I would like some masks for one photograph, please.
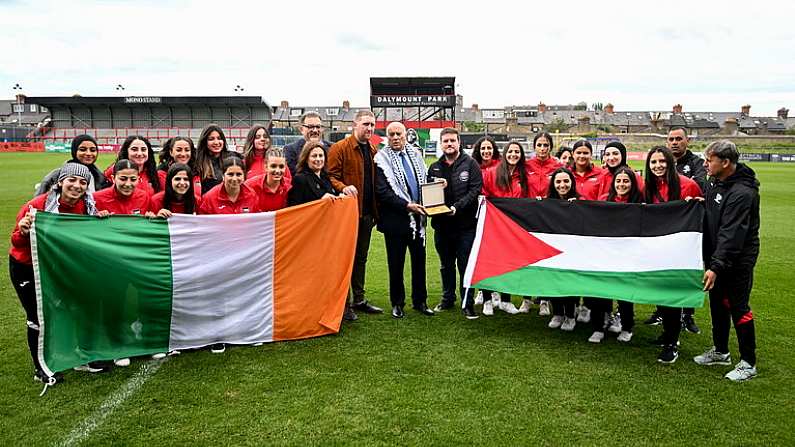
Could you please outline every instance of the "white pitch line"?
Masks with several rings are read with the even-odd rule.
[[[85,419],[72,430],[67,437],[60,445],[65,446],[70,446],[77,445],[88,438],[93,431],[102,424],[105,419],[117,408],[121,405],[141,387],[150,377],[154,375],[164,362],[168,360],[168,357],[158,360],[154,360],[144,363],[139,371],[133,376],[121,387],[113,394],[106,399],[97,410]]]

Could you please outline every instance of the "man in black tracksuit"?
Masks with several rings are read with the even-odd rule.
[[[694,180],[703,192],[706,185],[706,171],[703,160],[688,149],[689,140],[686,129],[682,127],[673,127],[669,131],[666,141],[666,145],[670,149],[674,156],[676,161],[676,168],[678,173]],[[696,324],[694,318],[694,308],[683,308],[682,313],[682,329],[696,334],[700,333],[700,329]]]
[[[449,214],[433,216],[431,225],[435,231],[434,238],[436,249],[439,256],[443,293],[442,301],[434,308],[435,312],[453,308],[456,298],[456,264],[458,269],[464,315],[469,319],[477,318],[474,308],[474,294],[472,289],[464,291],[463,278],[471,249],[474,242],[477,223],[476,216],[479,196],[482,186],[481,172],[478,163],[468,155],[460,151],[460,139],[457,129],[445,128],[440,135],[443,156],[431,165],[428,172],[428,180],[432,181],[436,178],[443,178],[447,183],[444,191],[445,203],[453,212]]]
[[[704,289],[709,291],[714,347],[693,359],[696,363],[704,365],[728,365],[731,361],[728,346],[730,322],[734,324],[739,346],[741,361],[725,377],[735,381],[749,380],[756,375],[755,335],[754,320],[749,304],[753,280],[753,272],[759,253],[760,198],[758,181],[753,170],[738,162],[739,154],[734,144],[726,140],[711,143],[705,152],[706,160],[705,165],[710,178],[705,195],[705,208],[703,248],[705,266]]]

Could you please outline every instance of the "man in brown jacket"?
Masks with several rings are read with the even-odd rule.
[[[328,172],[332,185],[338,192],[357,197],[359,206],[359,220],[356,249],[351,280],[353,302],[347,305],[343,317],[346,321],[353,321],[357,319],[354,309],[369,313],[383,313],[382,309],[368,303],[365,297],[365,281],[366,265],[372,230],[376,216],[375,193],[375,172],[373,158],[377,150],[369,141],[375,129],[375,116],[370,110],[361,110],[354,116],[354,127],[352,135],[332,145],[328,155]]]

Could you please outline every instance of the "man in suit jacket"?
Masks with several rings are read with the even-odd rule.
[[[323,125],[321,117],[317,112],[310,111],[303,114],[299,120],[300,128],[303,138],[284,146],[284,151],[287,164],[293,177],[297,174],[297,163],[304,145],[308,142],[317,142],[321,144],[327,152],[331,144],[327,141],[323,140]]]
[[[392,122],[386,128],[388,146],[379,151],[374,158],[376,169],[376,197],[379,213],[377,229],[384,234],[388,265],[390,298],[393,318],[404,318],[405,290],[403,275],[406,252],[408,248],[411,262],[411,285],[412,307],[423,315],[431,316],[435,313],[427,307],[427,296],[425,262],[425,235],[426,219],[423,208],[420,204],[420,187],[425,181],[426,177],[424,160],[420,152],[406,142],[406,129],[401,122]]]
[[[383,310],[369,303],[365,297],[365,281],[366,265],[372,230],[377,214],[375,199],[375,172],[373,158],[377,150],[369,141],[375,129],[375,116],[370,110],[361,110],[354,116],[354,127],[352,135],[332,145],[329,150],[328,171],[333,188],[338,192],[357,197],[359,206],[359,221],[355,254],[351,282],[353,302],[347,305],[343,317],[346,321],[352,321],[358,318],[354,310],[358,310],[368,313],[382,313]]]

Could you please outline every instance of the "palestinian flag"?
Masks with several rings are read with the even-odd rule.
[[[703,267],[701,250],[703,208],[696,202],[673,202],[651,205],[580,201],[569,201],[500,198],[486,200],[479,216],[476,239],[471,252],[464,281],[465,286],[527,296],[584,296],[626,300],[636,303],[683,307],[702,307],[704,296],[702,285]]]
[[[40,326],[39,360],[48,374],[94,361],[139,356],[179,349],[197,348],[216,343],[245,344],[307,338],[338,332],[347,295],[355,248],[358,212],[356,199],[319,201],[274,212],[252,214],[203,216],[175,215],[168,220],[129,216],[113,216],[104,219],[88,216],[37,213],[31,234]]]

